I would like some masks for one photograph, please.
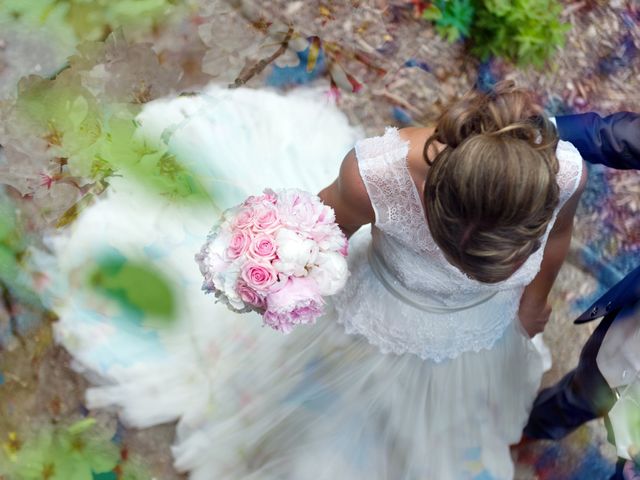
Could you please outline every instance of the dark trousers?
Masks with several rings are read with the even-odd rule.
[[[615,473],[608,479],[611,480],[624,480],[623,473],[623,468],[625,463],[624,459],[619,458],[616,464],[616,468]]]
[[[597,366],[596,359],[599,349],[609,327],[619,312],[614,311],[604,317],[581,351],[578,366],[554,385],[541,391],[535,401],[527,424],[524,429],[524,434],[531,439],[549,439],[558,440],[564,437],[586,422],[596,418],[605,417],[610,442],[614,441],[611,429],[606,415],[616,402],[616,398]],[[608,480],[623,480],[622,469],[625,460],[619,460],[614,475]]]
[[[605,416],[615,403],[616,397],[599,371],[596,362],[596,358],[601,344],[608,329],[618,312],[612,312],[604,318],[586,343],[581,352],[578,366],[566,375],[556,384],[541,391],[538,395],[534,403],[529,420],[524,430],[525,436],[535,439],[561,439],[586,422],[593,419]]]

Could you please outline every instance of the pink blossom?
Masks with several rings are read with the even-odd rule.
[[[318,219],[318,223],[325,225],[334,224],[335,222],[335,213],[332,208],[328,206],[323,204],[322,210]]]
[[[248,256],[257,261],[261,261],[265,262],[274,259],[276,256],[276,247],[275,240],[270,235],[263,233],[258,233],[253,238],[249,246],[248,252]]]
[[[262,312],[265,324],[286,334],[300,324],[312,324],[323,312],[323,295],[331,295],[341,288],[348,275],[345,258],[348,247],[346,238],[335,222],[335,213],[316,196],[301,190],[289,189],[276,192],[267,188],[262,195],[250,196],[243,203],[225,211],[220,222],[210,233],[204,246],[196,258],[204,278],[203,289],[223,299],[232,310],[245,312],[248,305]]]
[[[267,297],[267,311],[263,314],[264,323],[283,333],[289,333],[296,324],[312,324],[323,312],[323,307],[324,302],[318,291],[318,287],[314,280],[306,277],[289,277],[284,286],[277,291],[269,293]]]
[[[249,287],[259,292],[265,292],[277,281],[277,273],[273,267],[267,263],[260,263],[253,260],[248,260],[243,266],[241,272],[241,277]]]
[[[348,268],[346,258],[340,253],[333,250],[328,252],[320,252],[317,258],[316,263],[309,271],[308,276],[316,282],[320,295],[332,295],[339,291],[345,284],[348,277]]]
[[[238,258],[242,255],[246,253],[249,248],[252,241],[252,237],[247,231],[243,230],[235,230],[231,237],[229,244],[226,250],[226,255],[228,259],[234,260]]]
[[[349,243],[345,236],[343,246],[339,249],[339,253],[346,257],[348,256],[348,249]]]
[[[313,229],[310,235],[312,239],[316,242],[322,251],[336,251],[346,256],[348,251],[348,240],[336,223],[331,223],[329,224],[317,224]]]
[[[254,209],[251,207],[247,207],[239,211],[234,220],[233,223],[234,228],[239,229],[245,229],[249,227],[253,224],[254,216]]]
[[[274,267],[281,273],[288,275],[302,276],[306,275],[306,267],[314,262],[319,251],[319,247],[316,243],[293,230],[285,228],[280,228],[276,234],[277,253],[278,259],[274,261]]]
[[[273,231],[279,227],[280,225],[279,217],[276,209],[272,204],[265,201],[259,204],[254,207],[254,212],[253,227],[255,231]]]
[[[276,192],[271,189],[265,189],[262,196],[262,199],[267,202],[272,204],[276,204],[278,201],[278,196]]]
[[[315,197],[306,192],[299,190],[292,189],[283,191],[279,197],[278,210],[280,215],[281,223],[296,230],[311,231],[316,224],[323,213],[324,205]]]
[[[237,292],[243,301],[255,307],[262,308],[266,308],[266,303],[264,298],[259,295],[256,291],[251,288],[243,281],[239,281],[236,288]]]
[[[261,202],[262,200],[261,196],[256,196],[252,195],[247,198],[242,204],[242,206],[247,207],[251,207]]]

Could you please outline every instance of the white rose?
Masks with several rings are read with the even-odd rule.
[[[222,287],[221,289],[233,308],[237,309],[241,309],[245,307],[245,304],[237,292],[236,287],[240,272],[239,268],[235,268],[225,271],[221,278],[222,282]]]
[[[313,240],[305,239],[292,230],[282,228],[277,232],[275,240],[278,259],[273,262],[273,266],[280,272],[286,275],[304,276],[308,273],[304,267],[315,262],[318,254],[318,245]]]
[[[340,253],[334,252],[320,252],[317,257],[316,262],[316,266],[309,271],[309,277],[315,280],[319,287],[321,296],[332,295],[339,291],[345,284],[348,277],[348,269],[346,259]]]
[[[210,255],[215,255],[221,258],[225,258],[225,252],[231,239],[231,232],[225,229],[219,229],[215,235],[211,240],[208,246],[208,250]]]

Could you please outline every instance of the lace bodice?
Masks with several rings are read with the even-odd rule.
[[[408,143],[401,138],[396,128],[388,128],[383,136],[364,139],[357,143],[355,149],[361,176],[368,192],[375,214],[375,222],[371,228],[371,235],[354,237],[350,262],[352,276],[341,297],[335,301],[342,321],[348,333],[363,334],[384,352],[411,353],[438,361],[456,356],[465,351],[475,351],[492,346],[515,317],[524,287],[531,282],[539,270],[546,241],[559,209],[576,190],[582,173],[582,160],[577,150],[568,142],[560,141],[557,150],[559,165],[557,180],[560,190],[560,201],[542,241],[542,246],[509,278],[499,283],[487,284],[471,278],[448,262],[430,235],[418,190],[409,172],[407,163]]]

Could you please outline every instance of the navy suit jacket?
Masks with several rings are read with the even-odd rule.
[[[578,149],[585,161],[595,164],[601,164],[614,169],[640,169],[640,114],[631,112],[619,112],[603,118],[595,113],[589,113],[556,117],[557,128],[560,138],[570,142]],[[640,300],[640,265],[606,293],[576,319],[575,323],[582,323],[597,319],[609,313]]]
[[[527,425],[523,431],[530,438],[560,439],[586,421],[605,415],[615,403],[616,397],[599,371],[596,362],[597,353],[609,327],[623,308],[640,300],[640,265],[594,303],[576,320],[578,324],[605,316],[582,349],[578,365],[556,384],[541,391],[536,399]],[[594,113],[557,117],[556,122],[560,138],[570,142],[576,147],[587,162],[600,164],[617,169],[640,169],[640,114],[621,112],[602,118]],[[623,462],[619,462],[614,479],[622,478],[621,471]],[[610,438],[613,442],[612,431],[608,427]]]
[[[638,266],[597,300],[584,312],[576,319],[574,323],[585,323],[619,310],[628,305],[634,304],[640,300],[640,266]]]
[[[616,169],[640,169],[640,114],[631,112],[619,112],[603,118],[594,113],[560,116],[556,118],[557,127],[560,138],[571,142],[580,152],[585,161],[595,164],[601,164]]]

